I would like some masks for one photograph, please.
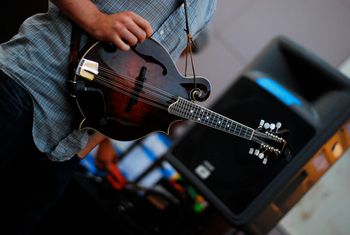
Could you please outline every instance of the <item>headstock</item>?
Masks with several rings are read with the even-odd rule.
[[[249,148],[249,154],[256,156],[261,159],[263,164],[267,164],[268,157],[278,157],[284,152],[287,145],[287,141],[280,135],[287,132],[287,130],[279,131],[282,126],[281,122],[273,123],[268,123],[263,120],[261,120],[258,127],[253,134],[252,140],[260,146],[257,148]]]

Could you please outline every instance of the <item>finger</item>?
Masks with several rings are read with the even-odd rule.
[[[141,28],[133,21],[131,21],[127,26],[127,27],[130,32],[131,33],[136,37],[139,42],[143,42],[146,38],[147,37],[147,33]]]
[[[124,28],[119,34],[123,41],[127,43],[127,44],[133,46],[131,45],[136,45],[138,41],[138,39],[136,35],[132,32],[131,32],[129,28]]]
[[[153,34],[153,30],[152,27],[148,21],[139,15],[138,15],[135,13],[131,12],[130,14],[135,23],[145,32],[147,37],[149,37]]]
[[[119,36],[116,36],[112,42],[115,46],[121,50],[126,51],[130,49],[130,46],[123,41]]]

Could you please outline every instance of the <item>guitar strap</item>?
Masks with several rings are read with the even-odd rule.
[[[74,78],[75,76],[75,70],[78,64],[78,57],[80,48],[80,44],[82,33],[82,29],[77,25],[73,22],[72,22],[71,43],[70,47],[69,60],[69,76],[67,81],[69,93],[71,97],[75,98],[76,97],[75,92],[76,94],[76,82]]]

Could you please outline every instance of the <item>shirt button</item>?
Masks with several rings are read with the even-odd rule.
[[[165,34],[164,33],[164,30],[162,30],[158,33],[161,35]]]

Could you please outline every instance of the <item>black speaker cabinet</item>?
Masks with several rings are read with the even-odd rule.
[[[236,80],[210,109],[250,127],[257,127],[261,119],[271,123],[282,122],[282,129],[288,129],[290,134],[286,137],[292,151],[292,158],[269,158],[267,164],[262,164],[262,160],[253,154],[248,154],[253,142],[197,124],[193,125],[189,131],[179,140],[173,146],[166,155],[167,159],[216,207],[233,226],[241,228],[248,233],[257,234],[267,234],[288,211],[348,148],[350,108],[350,80],[337,70],[286,37],[277,37],[242,72]]]

